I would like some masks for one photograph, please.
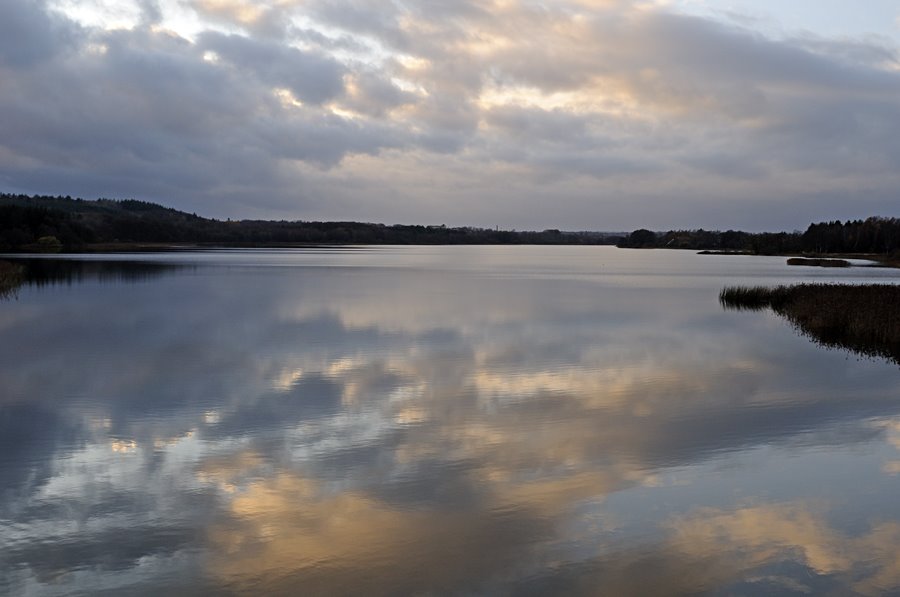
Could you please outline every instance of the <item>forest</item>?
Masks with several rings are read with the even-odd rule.
[[[806,231],[752,233],[730,230],[723,232],[702,230],[683,230],[661,233],[643,229],[634,231],[620,242],[617,246],[632,248],[673,248],[770,255],[809,254],[875,254],[892,255],[900,249],[900,219],[884,217],[870,217],[864,220],[835,221],[810,224]]]
[[[330,244],[613,244],[628,248],[662,248],[773,255],[812,254],[876,254],[891,255],[900,251],[900,218],[872,217],[862,220],[835,221],[810,224],[806,231],[753,233],[740,231],[676,230],[661,232],[642,229],[627,233],[557,230],[523,231],[470,227],[449,227],[442,225],[393,225],[347,221],[317,221],[217,220],[143,201],[106,199],[88,200],[66,196],[47,196],[0,193],[0,251],[22,251],[94,250],[125,245],[157,245],[246,246],[282,246]]]
[[[159,244],[195,244],[213,246],[269,246],[327,244],[614,244],[621,241],[623,236],[592,232],[566,232],[550,229],[538,232],[436,225],[391,225],[345,221],[323,222],[303,221],[217,220],[183,212],[145,201],[100,199],[89,200],[67,197],[0,194],[0,251],[83,250],[92,246],[148,243]]]

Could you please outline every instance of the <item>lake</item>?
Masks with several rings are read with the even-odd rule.
[[[21,259],[30,280],[0,306],[0,594],[33,595],[287,594],[318,595],[759,595],[900,593],[900,369],[896,363],[821,348],[772,312],[726,312],[717,300],[723,285],[785,284],[804,281],[898,282],[900,270],[789,268],[782,257],[702,256],[691,252],[560,246],[384,247],[234,250]]]

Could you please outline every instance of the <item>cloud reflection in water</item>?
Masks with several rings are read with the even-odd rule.
[[[900,587],[895,558],[897,508],[888,497],[897,489],[895,436],[898,378],[892,368],[821,352],[765,315],[720,313],[715,280],[673,285],[665,277],[627,281],[597,277],[496,276],[480,271],[403,268],[240,267],[198,267],[145,280],[80,280],[76,286],[23,289],[18,302],[5,305],[0,341],[0,468],[6,588],[55,594],[83,590],[286,592],[396,594],[427,592],[635,594],[718,591],[748,593],[851,589],[864,594]],[[821,456],[855,465],[843,471],[812,466]],[[842,492],[826,500],[822,488]]]

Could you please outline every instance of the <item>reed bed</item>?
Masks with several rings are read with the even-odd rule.
[[[761,310],[771,307],[775,303],[780,303],[788,298],[790,291],[790,287],[784,286],[769,287],[765,286],[730,286],[725,288],[720,292],[719,299],[724,308],[736,310]]]
[[[762,287],[725,287],[718,296],[724,308],[742,310],[760,310],[769,308],[789,321],[798,331],[824,346],[847,349],[869,356],[885,357],[900,364],[900,286],[875,284],[861,285],[827,284],[801,284],[792,286]]]

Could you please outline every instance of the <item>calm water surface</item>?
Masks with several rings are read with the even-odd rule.
[[[206,594],[403,595],[900,594],[900,367],[818,347],[770,312],[724,312],[717,302],[721,286],[820,280],[897,282],[900,271],[878,269],[825,270],[787,267],[783,258],[701,256],[686,252],[617,250],[609,247],[376,247],[271,251],[227,251],[28,260],[32,282],[0,306],[0,595]]]

